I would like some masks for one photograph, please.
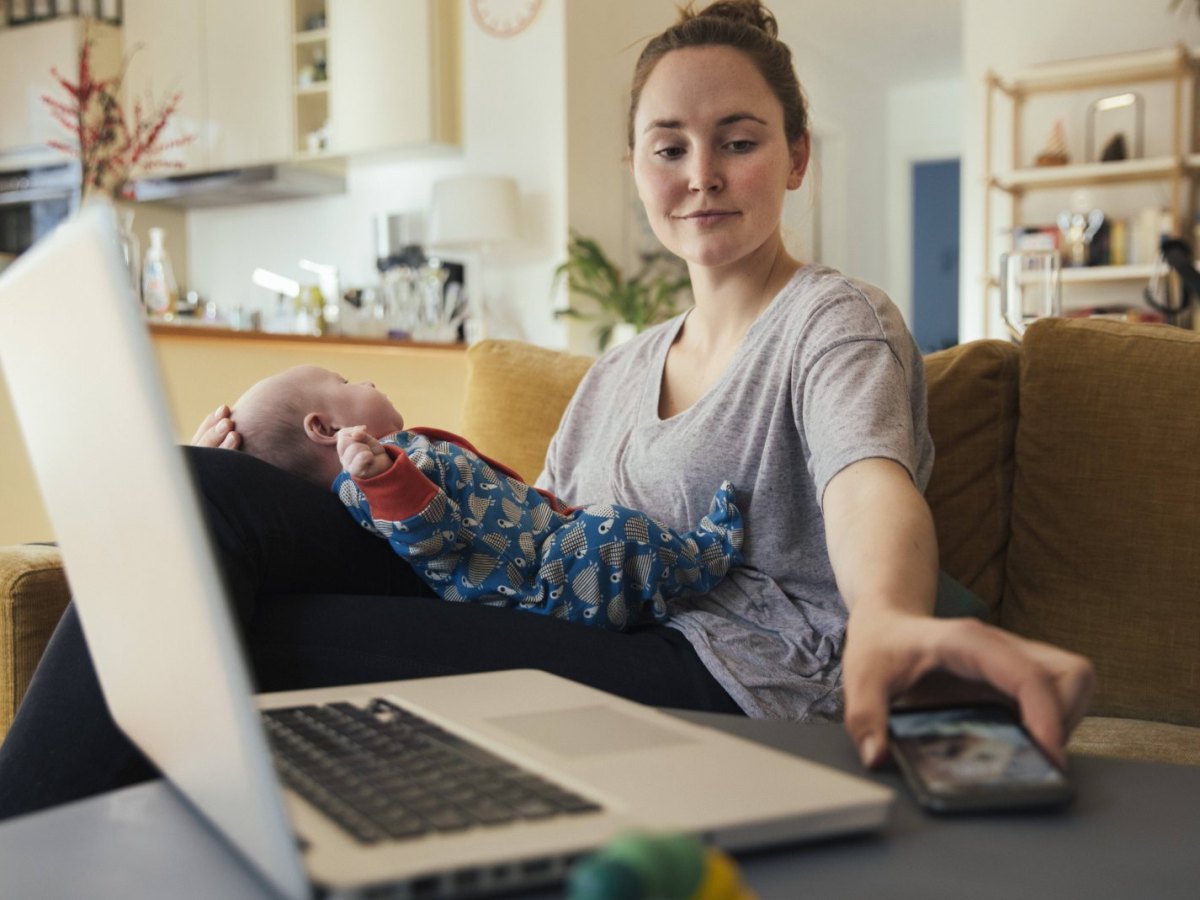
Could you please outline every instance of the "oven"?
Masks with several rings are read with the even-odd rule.
[[[70,215],[78,206],[80,197],[79,168],[77,164],[69,163],[15,171],[0,172],[0,270]]]

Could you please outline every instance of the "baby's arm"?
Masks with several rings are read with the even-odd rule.
[[[354,478],[363,479],[371,478],[381,474],[392,466],[392,460],[387,454],[382,444],[366,432],[365,426],[352,426],[340,429],[337,435],[337,450],[339,459],[344,470]]]

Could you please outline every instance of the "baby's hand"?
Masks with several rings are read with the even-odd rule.
[[[365,479],[379,475],[391,467],[392,462],[381,443],[366,432],[365,426],[350,426],[339,430],[337,436],[337,451],[343,469],[354,478]]]

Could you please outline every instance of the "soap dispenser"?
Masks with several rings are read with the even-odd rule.
[[[174,316],[178,295],[178,288],[169,256],[164,246],[165,231],[161,228],[150,228],[149,233],[150,245],[145,254],[142,277],[142,293],[147,312],[150,318],[161,321],[170,321]]]

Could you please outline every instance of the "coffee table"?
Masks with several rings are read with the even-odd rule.
[[[785,847],[740,857],[744,878],[763,900],[810,898],[877,898],[890,900],[969,897],[975,900],[1026,898],[1132,897],[1162,900],[1200,897],[1200,768],[1076,756],[1069,769],[1078,791],[1074,803],[1063,811],[943,818],[926,815],[910,800],[896,771],[869,773],[865,776],[898,790],[897,803],[884,830],[877,834]],[[155,781],[0,824],[0,897],[174,898],[264,898],[272,895],[245,864],[195,815],[165,782]],[[712,714],[680,713],[683,717],[862,775],[851,743],[841,726],[758,721]],[[560,897],[560,890],[525,894],[530,900]]]

